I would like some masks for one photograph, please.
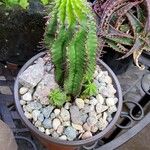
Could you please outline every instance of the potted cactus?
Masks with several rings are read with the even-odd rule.
[[[96,1],[93,7],[96,13],[99,17],[99,34],[102,44],[101,43],[103,49],[107,51],[107,47],[109,47],[114,50],[122,54],[122,56],[118,59],[120,60],[126,58],[132,54],[133,54],[133,58],[134,62],[140,69],[144,69],[144,66],[138,63],[138,59],[143,51],[149,51],[149,20],[149,7],[150,5],[148,0],[140,0],[136,1],[136,0],[129,1],[123,0],[113,1],[109,0],[103,1],[99,0],[101,1]],[[109,49],[108,51],[108,56],[109,54]],[[122,68],[125,65],[123,64]]]
[[[17,76],[14,88],[14,93],[16,106],[21,117],[24,122],[44,145],[49,149],[54,149],[52,150],[61,149],[70,150],[93,143],[104,136],[115,124],[120,114],[122,106],[122,96],[119,82],[114,74],[108,66],[96,57],[99,52],[95,18],[89,3],[85,0],[55,0],[50,5],[52,10],[51,10],[49,18],[51,19],[46,22],[47,26],[45,30],[44,38],[42,42],[44,47],[49,51],[38,54],[26,63],[22,68]]]

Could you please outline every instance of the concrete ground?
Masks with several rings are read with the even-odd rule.
[[[123,145],[119,148],[116,150],[150,150],[150,124],[146,127],[133,138],[129,141]]]

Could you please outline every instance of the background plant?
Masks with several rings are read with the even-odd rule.
[[[139,65],[138,60],[139,57],[144,50],[149,51],[150,51],[150,42],[149,44],[150,37],[149,33],[150,26],[149,21],[150,1],[148,0],[117,0],[104,0],[106,1],[101,0],[97,0],[94,6],[95,11],[99,17],[99,35],[101,42],[101,47],[102,49],[104,45],[110,47],[116,51],[121,52],[119,53],[125,54],[124,56],[119,59],[121,59],[125,58],[133,54],[133,58],[135,63],[140,69],[144,69],[144,65]]]

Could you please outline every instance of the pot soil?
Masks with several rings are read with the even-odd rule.
[[[54,79],[53,66],[51,65],[50,58],[47,53],[40,53],[31,59],[23,66],[18,75],[15,82],[14,91],[15,101],[17,109],[23,121],[26,125],[37,138],[49,149],[57,150],[59,149],[68,150],[72,150],[77,148],[80,146],[85,146],[90,144],[103,137],[110,131],[117,121],[120,115],[122,107],[122,95],[120,85],[116,77],[109,67],[103,62],[99,60],[97,63],[97,68],[94,75],[94,81],[98,88],[98,93],[94,98],[94,96],[87,99],[76,98],[74,103],[67,102],[61,109],[57,108],[49,104],[48,97],[49,90],[58,86]],[[101,70],[99,69],[99,65],[103,69]],[[38,76],[38,78],[34,77]]]

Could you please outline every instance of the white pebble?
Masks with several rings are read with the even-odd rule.
[[[25,111],[24,115],[29,119],[32,119],[32,114],[28,112]]]
[[[23,95],[28,92],[28,88],[24,87],[21,87],[19,91],[20,94]]]
[[[82,136],[82,138],[83,140],[88,138],[92,137],[92,133],[90,131],[86,131]]]
[[[58,138],[61,140],[67,140],[67,136],[65,135],[63,135]]]
[[[64,128],[61,124],[59,127],[58,125],[57,132],[57,133],[61,135],[63,132]]]
[[[75,101],[75,102],[79,109],[85,108],[84,107],[84,100],[80,98],[77,98]]]
[[[20,100],[20,104],[23,105],[27,104],[26,103],[26,101],[22,100]]]
[[[51,133],[49,129],[46,129],[45,132],[46,135],[50,135]]]
[[[33,120],[36,121],[37,121],[39,114],[40,116],[40,111],[39,110],[35,110],[32,112]]]
[[[82,125],[72,123],[72,127],[76,129],[76,130],[83,131],[83,129]]]
[[[96,97],[96,98],[98,102],[99,103],[103,104],[104,103],[104,99],[101,94],[98,94]]]
[[[39,127],[39,129],[38,127],[39,131],[44,132],[45,132],[45,131],[44,127]]]
[[[54,112],[57,117],[60,113],[60,109],[55,109]]]
[[[83,126],[83,129],[86,131],[90,131],[91,130],[91,126],[89,126],[86,122]]]
[[[107,106],[110,106],[108,107],[113,106],[116,104],[116,99],[112,98],[107,98],[106,101]]]
[[[61,124],[60,120],[57,118],[55,119],[54,119],[52,124],[55,131],[56,130],[57,130],[59,125]]]
[[[24,100],[27,101],[31,101],[32,100],[32,96],[30,92],[27,93],[22,96],[23,101]]]

